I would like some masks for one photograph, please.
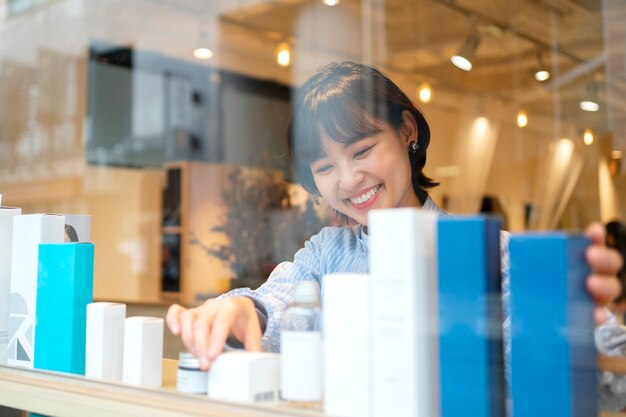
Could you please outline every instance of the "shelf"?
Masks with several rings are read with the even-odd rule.
[[[113,415],[121,417],[143,417],[149,415],[155,417],[211,416],[218,417],[299,417],[319,417],[323,415],[320,411],[295,409],[282,405],[251,405],[211,400],[206,397],[176,393],[175,388],[176,361],[164,360],[164,389],[149,389],[92,380],[79,376],[60,373],[0,366],[0,405],[39,414],[64,417],[103,417]]]

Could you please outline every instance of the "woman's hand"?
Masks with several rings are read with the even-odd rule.
[[[168,326],[174,335],[180,335],[185,346],[192,354],[201,360],[201,368],[206,371],[211,364],[223,351],[227,338],[231,335],[243,343],[245,349],[251,351],[261,351],[261,341],[262,333],[254,303],[247,297],[226,297],[219,299],[211,299],[196,308],[185,308],[177,304],[172,305],[169,309],[166,318]]]
[[[599,223],[593,223],[586,229],[585,233],[592,241],[591,246],[587,249],[585,254],[592,271],[586,282],[587,288],[597,305],[594,313],[596,324],[601,324],[607,319],[604,307],[615,299],[621,293],[622,287],[617,275],[623,265],[624,260],[618,251],[605,246],[605,228]]]

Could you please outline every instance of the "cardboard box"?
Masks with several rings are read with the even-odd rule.
[[[29,214],[14,216],[12,255],[11,288],[9,307],[10,323],[8,353],[8,364],[33,368],[36,338],[35,333],[38,262],[39,243],[62,243],[64,234],[64,216],[49,214]]]
[[[123,366],[124,326],[126,311],[126,304],[98,302],[89,304],[87,308],[85,371],[85,376],[89,378],[118,382],[122,382]]]
[[[208,374],[208,397],[223,400],[243,402],[273,402],[279,400],[280,380],[280,355],[275,353],[236,351],[222,353],[212,364]]]
[[[437,213],[411,208],[395,209],[370,211],[368,220],[370,239],[370,254],[372,342],[372,396],[371,411],[373,417],[431,417],[439,414],[437,329],[436,324],[437,298]]]
[[[336,273],[323,276],[323,307],[324,311],[322,328],[324,333],[323,344],[323,370],[324,414],[340,417],[369,417],[370,409],[370,368],[371,364],[370,343],[371,336],[369,319],[370,313],[370,276],[365,274],[353,274]]]
[[[161,318],[136,316],[125,319],[124,336],[123,379],[123,383],[155,388],[161,386],[162,379],[163,338],[164,322]]]
[[[590,270],[586,262],[584,253],[590,242],[587,238],[559,233],[513,235],[510,240],[511,282],[511,377],[512,411],[515,416],[585,417],[598,415],[597,404],[597,355],[594,343],[594,333],[593,302],[585,286]]]
[[[14,217],[21,214],[21,209],[17,208],[0,206],[0,364],[7,363],[7,349],[9,338],[9,310],[12,252],[13,221]]]
[[[39,266],[38,270],[36,322],[35,331],[36,339],[34,368],[85,375],[86,307],[93,299],[93,275],[94,245],[90,243],[59,243],[57,244],[39,244]]]
[[[440,408],[442,417],[454,417],[466,414],[469,409],[475,417],[505,417],[505,389],[502,328],[501,278],[500,255],[500,234],[501,222],[495,218],[476,216],[472,217],[440,217],[438,225],[438,299],[440,369]]]

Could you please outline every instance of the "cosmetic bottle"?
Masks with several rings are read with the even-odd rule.
[[[298,284],[292,301],[285,310],[282,320],[281,333],[281,397],[292,405],[313,408],[321,406],[322,396],[322,371],[323,367],[322,358],[322,339],[320,326],[321,318],[321,306],[319,298],[320,290],[317,281],[303,281]]]

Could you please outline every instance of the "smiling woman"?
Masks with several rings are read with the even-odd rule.
[[[367,224],[367,209],[378,208],[421,206],[427,199],[426,190],[438,184],[423,173],[430,136],[430,128],[423,115],[401,89],[381,72],[371,67],[349,62],[331,64],[319,70],[301,89],[307,94],[301,94],[295,99],[293,117],[288,136],[289,151],[298,178],[306,190],[315,195],[322,195],[347,223],[351,219],[361,224]]]

